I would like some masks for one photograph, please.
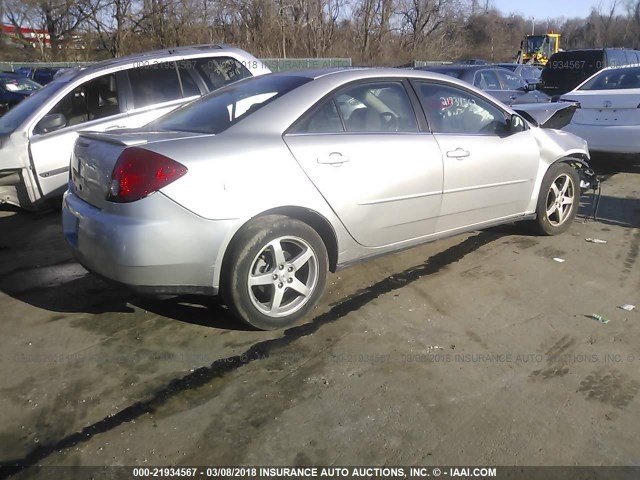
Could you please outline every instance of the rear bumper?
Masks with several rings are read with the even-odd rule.
[[[156,193],[142,200],[129,204],[117,204],[108,206],[111,211],[95,208],[68,191],[63,198],[62,219],[65,238],[75,257],[86,269],[98,276],[125,286],[137,292],[151,294],[205,294],[214,295],[218,293],[216,269],[221,265],[220,253],[230,237],[236,220],[207,220],[197,216],[172,201],[160,193]]]
[[[618,153],[640,153],[640,126],[608,126],[586,125],[571,123],[563,129],[587,140],[590,151]]]

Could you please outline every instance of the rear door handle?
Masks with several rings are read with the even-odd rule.
[[[452,151],[449,151],[446,153],[447,157],[452,158],[465,158],[470,156],[470,152],[465,150],[461,148],[458,148]]]
[[[349,158],[339,152],[333,152],[324,157],[319,157],[316,161],[320,164],[327,164],[335,166],[339,166],[349,161]]]
[[[120,129],[124,129],[128,127],[126,127],[121,125],[113,125],[115,126],[111,126],[105,129],[105,131]]]

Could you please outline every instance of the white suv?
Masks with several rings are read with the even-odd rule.
[[[271,73],[264,64],[243,50],[226,46],[202,45],[139,54],[102,62],[65,73],[14,107],[0,118],[0,203],[7,203],[31,210],[43,209],[49,205],[49,200],[59,198],[66,188],[69,175],[69,160],[78,131],[98,131],[140,127],[183,104],[202,95],[242,78]]]

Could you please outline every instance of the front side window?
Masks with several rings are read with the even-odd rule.
[[[347,132],[418,132],[416,116],[406,91],[401,82],[377,82],[352,86],[338,93],[336,98]]]
[[[418,89],[431,130],[435,133],[452,134],[483,135],[499,135],[507,132],[507,125],[505,113],[477,95],[459,88],[433,83],[419,82]]]
[[[66,126],[72,126],[81,124],[86,122],[111,116],[120,113],[116,78],[114,74],[109,74],[89,81],[76,87],[54,106],[48,114],[60,114],[64,115],[66,122]]]
[[[182,93],[181,86],[175,62],[165,62],[163,63],[152,63],[139,66],[128,71],[133,97],[135,108],[141,108],[146,106],[170,101],[182,98]]]
[[[208,134],[218,134],[240,121],[246,118],[267,104],[310,81],[311,79],[299,76],[277,76],[267,75],[248,79],[227,86],[190,103],[164,116],[146,127],[151,130],[174,131],[183,131]]]
[[[482,90],[501,90],[501,86],[495,71],[489,70],[483,70],[476,72],[473,85]]]
[[[505,90],[512,90],[525,89],[526,85],[522,78],[515,74],[513,74],[507,71],[500,71],[499,75],[502,81]]]

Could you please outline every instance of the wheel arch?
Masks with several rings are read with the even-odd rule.
[[[565,163],[575,168],[578,172],[581,182],[581,188],[588,190],[596,190],[599,186],[599,180],[596,174],[590,166],[589,163],[590,158],[587,154],[579,153],[573,153],[559,159],[550,165],[550,166],[560,163]]]
[[[337,269],[338,257],[338,246],[337,235],[332,225],[324,216],[317,212],[308,208],[293,206],[284,206],[267,210],[253,216],[240,226],[229,241],[228,246],[233,245],[240,233],[251,222],[261,217],[271,215],[281,215],[293,218],[307,224],[319,234],[326,248],[329,261],[329,270],[334,273]],[[224,272],[229,259],[228,258],[229,247],[227,247],[222,262],[222,271]]]

